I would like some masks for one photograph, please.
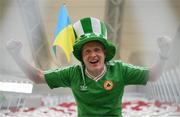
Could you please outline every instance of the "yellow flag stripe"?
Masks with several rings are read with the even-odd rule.
[[[75,41],[75,37],[72,25],[69,25],[61,31],[56,37],[53,43],[53,46],[60,46],[64,51],[68,61],[70,61],[70,56],[73,50],[73,45]]]

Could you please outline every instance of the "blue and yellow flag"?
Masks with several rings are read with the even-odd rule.
[[[73,28],[71,24],[71,21],[68,15],[68,12],[65,6],[66,5],[62,5],[59,12],[58,20],[55,33],[53,45],[53,49],[56,55],[56,46],[58,46],[62,47],[63,51],[64,51],[67,58],[68,62],[70,61],[70,56],[73,50],[73,45],[75,41],[75,36]]]

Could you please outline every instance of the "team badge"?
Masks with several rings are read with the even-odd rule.
[[[111,80],[108,80],[104,82],[104,89],[107,90],[111,90],[113,88],[113,84]]]

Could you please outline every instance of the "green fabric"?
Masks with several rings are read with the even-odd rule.
[[[89,18],[85,18],[81,20],[80,21],[82,25],[83,30],[85,33],[89,33],[93,32],[91,21],[91,19]]]
[[[124,63],[118,60],[119,61],[111,61],[107,63],[107,71],[105,75],[99,80],[97,82],[89,78],[85,75],[85,80],[87,88],[87,90],[86,91],[82,91],[80,87],[83,83],[82,73],[80,67],[80,65],[74,65],[67,68],[48,71],[45,72],[45,78],[50,88],[65,87],[69,87],[71,88],[75,98],[78,109],[78,117],[112,117],[110,116],[117,117],[121,117],[121,110],[122,98],[124,90],[125,85],[136,84],[146,84],[148,80],[148,69],[143,68],[141,67],[137,67],[127,64]],[[104,83],[108,80],[112,81],[113,85],[113,86],[112,90],[105,90],[104,85]]]
[[[101,23],[101,31],[102,35],[106,36],[107,34],[106,30],[107,31],[105,24],[103,22],[99,22]]]

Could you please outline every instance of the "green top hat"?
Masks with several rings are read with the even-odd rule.
[[[105,61],[109,61],[110,60],[114,57],[116,50],[115,46],[109,41],[107,39],[107,31],[105,23],[102,22],[98,19],[92,17],[88,17],[86,18],[80,19],[80,20],[75,23],[74,23],[73,27],[75,32],[76,38],[75,44],[73,46],[74,51],[73,52],[74,56],[80,61],[82,62],[82,48],[85,43],[92,41],[97,41],[103,44],[106,50],[106,56]]]

